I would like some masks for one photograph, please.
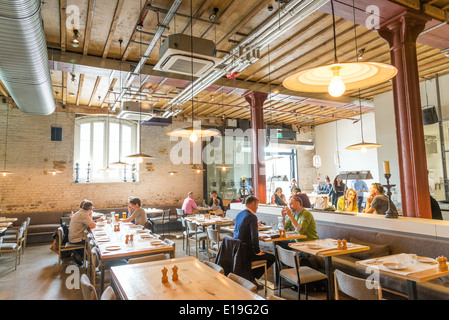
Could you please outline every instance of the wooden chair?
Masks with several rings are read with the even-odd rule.
[[[208,227],[206,228],[207,236],[207,246],[208,260],[210,260],[213,256],[218,254],[220,243],[220,234],[218,230],[212,228],[212,227]]]
[[[152,221],[155,227],[157,225],[162,225],[162,235],[165,236],[165,226],[166,224],[170,224],[170,214],[171,210],[169,209],[165,209],[167,210],[163,210],[162,216],[152,220]],[[170,227],[169,225],[169,229],[170,231]]]
[[[211,268],[224,275],[224,269],[220,266],[219,265],[214,263],[207,260],[204,260],[203,263]]]
[[[58,245],[59,243],[58,250],[58,269],[60,269],[61,261],[61,253],[66,251],[70,251],[78,249],[83,249],[85,248],[85,244],[72,244],[68,241],[64,247],[62,244],[62,240],[64,237],[64,232],[62,227],[58,227]],[[84,260],[83,263],[84,265]]]
[[[190,237],[190,236],[194,234],[194,231],[189,232],[188,228],[187,227],[187,220],[184,218],[186,217],[181,217],[182,230],[183,246],[183,250],[185,250],[187,254],[187,246],[184,244],[188,241],[186,239]]]
[[[22,235],[20,240],[21,246],[21,252],[23,255],[24,249],[24,247],[25,239],[29,223],[28,219],[31,219],[27,217],[27,220],[24,221],[20,227],[12,229],[13,230],[8,230],[7,229],[8,233],[5,232],[5,234],[2,238],[4,243],[16,243],[18,239],[17,238],[17,230],[21,228],[23,228],[24,231]]]
[[[300,300],[300,286],[303,285],[305,286],[306,299],[308,299],[307,284],[318,281],[324,281],[326,286],[327,296],[329,300],[328,279],[326,275],[318,271],[306,266],[300,268],[299,255],[296,251],[290,250],[285,249],[277,245],[276,249],[278,253],[278,287],[279,289],[278,296],[281,296],[281,278],[285,280],[298,286],[298,300]]]
[[[20,227],[16,232],[15,237],[16,241],[15,243],[9,242],[11,243],[1,243],[0,246],[0,253],[9,252],[14,252],[16,253],[15,262],[15,270],[17,270],[17,265],[20,264],[20,260],[22,245],[23,241],[24,227]]]
[[[202,242],[207,240],[207,234],[204,232],[200,232],[198,231],[198,227],[196,223],[190,221],[186,221],[187,223],[187,229],[189,236],[186,240],[187,240],[187,254],[190,255],[190,242],[194,242],[195,244],[195,250],[196,256],[198,259],[198,251],[199,253],[198,243]]]
[[[254,269],[263,267],[264,269],[264,277],[265,281],[264,288],[264,297],[268,296],[267,295],[267,260],[259,260],[255,261],[252,261],[251,265],[251,269]]]
[[[341,292],[350,297],[359,300],[382,300],[382,288],[380,284],[376,281],[370,282],[371,289],[367,287],[367,280],[349,275],[337,269],[334,272],[335,299],[340,301],[340,292]]]
[[[229,273],[228,276],[228,278],[232,279],[232,280],[246,288],[254,293],[257,293],[257,286],[250,281],[233,273]]]
[[[81,277],[81,288],[84,300],[98,300],[98,296],[95,287],[91,283],[89,279],[86,274],[82,274]],[[100,300],[116,300],[115,292],[114,291],[111,286],[108,286],[101,295]]]

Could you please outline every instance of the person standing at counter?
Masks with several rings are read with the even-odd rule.
[[[337,205],[337,202],[340,197],[344,195],[345,189],[345,185],[342,181],[341,179],[337,179],[337,177],[336,177],[333,182],[332,192],[332,204],[336,209]]]
[[[369,194],[366,207],[364,211],[366,213],[370,213],[381,214],[385,215],[388,209],[388,204],[389,198],[384,193],[384,189],[380,183],[373,183],[370,187]],[[397,209],[393,202],[394,201],[390,201],[390,211],[397,214]]]
[[[355,212],[359,212],[358,203],[356,200],[356,191],[351,188],[347,190],[346,195],[346,200],[345,197],[340,197],[337,204],[337,210],[340,211]]]
[[[313,216],[308,210],[304,209],[302,200],[299,196],[295,195],[290,199],[289,206],[285,206],[281,211],[283,224],[286,231],[294,231],[302,235],[306,235],[308,237],[304,239],[299,239],[295,240],[296,242],[303,241],[317,240],[318,236],[316,228],[316,224]]]
[[[294,177],[291,181],[290,186],[290,190],[292,194],[294,192],[292,191],[296,188],[300,189],[299,190],[300,193],[301,191],[301,190],[295,178]]]
[[[364,180],[360,180],[356,179],[358,180],[353,180],[351,183],[351,188],[355,190],[357,194],[357,202],[358,212],[361,212],[364,198],[364,192],[366,192],[368,191],[368,187],[365,182]]]
[[[275,190],[275,192],[272,197],[271,200],[271,204],[275,204],[279,206],[285,206],[287,205],[287,201],[285,196],[282,192],[282,188],[278,187]]]

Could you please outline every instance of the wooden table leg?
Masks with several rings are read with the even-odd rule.
[[[416,282],[411,280],[407,280],[407,284],[408,298],[410,300],[417,300],[417,291]]]
[[[333,280],[332,263],[332,258],[330,255],[329,257],[325,257],[325,272],[328,278],[328,295],[330,300],[333,300],[334,298],[334,284]]]

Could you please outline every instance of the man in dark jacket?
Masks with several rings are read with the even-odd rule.
[[[218,196],[217,191],[216,192],[215,190],[211,192],[211,198],[209,202],[209,207],[212,207],[213,205],[213,201],[216,199],[220,200],[219,201],[219,205],[222,211],[223,210],[224,212],[224,207],[222,198]]]
[[[259,248],[258,223],[257,215],[255,214],[258,208],[259,199],[253,195],[246,198],[246,209],[242,210],[235,218],[234,239],[238,239],[248,247],[248,254],[251,261],[266,260],[267,262],[267,270],[275,261],[275,256],[272,254],[264,252]],[[264,268],[253,269],[253,274],[256,279],[260,278],[264,273]]]

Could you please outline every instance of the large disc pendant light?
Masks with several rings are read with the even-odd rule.
[[[343,95],[345,91],[368,87],[388,81],[397,74],[397,70],[394,66],[377,62],[351,62],[339,63],[337,57],[335,20],[333,0],[331,0],[333,23],[334,57],[334,64],[307,69],[294,74],[286,78],[283,82],[283,86],[291,90],[305,92],[328,92],[331,96],[336,97]]]

